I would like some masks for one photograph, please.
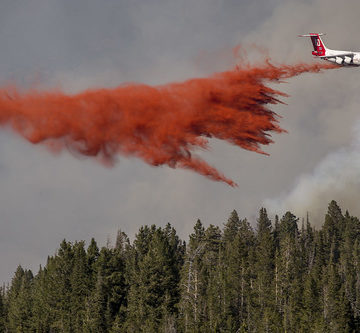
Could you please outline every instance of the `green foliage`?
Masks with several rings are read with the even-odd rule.
[[[32,324],[32,311],[33,299],[31,293],[31,291],[33,276],[32,272],[28,270],[23,270],[21,266],[19,266],[16,271],[8,294],[8,322],[9,330],[15,332],[26,332],[31,330]]]
[[[164,228],[156,228],[154,225],[150,227],[142,227],[137,235],[133,245],[129,250],[130,252],[127,260],[128,278],[128,282],[130,286],[128,296],[128,306],[126,312],[127,317],[125,323],[125,327],[127,331],[142,332],[157,332],[169,325],[169,323],[173,322],[177,314],[177,309],[176,305],[179,301],[180,295],[179,285],[180,275],[180,270],[183,263],[183,246],[178,238],[174,229],[169,225]]]
[[[0,288],[0,332],[200,332],[360,332],[360,220],[347,212],[343,214],[336,202],[332,201],[329,205],[323,227],[319,230],[313,229],[308,217],[299,230],[297,217],[288,211],[280,220],[276,215],[273,224],[264,208],[260,209],[254,230],[246,219],[240,219],[235,209],[230,215],[222,229],[213,225],[206,227],[198,219],[187,245],[179,239],[174,228],[169,224],[162,228],[154,225],[141,227],[132,244],[124,232],[118,231],[114,248],[106,247],[99,249],[93,238],[86,250],[84,241],[72,243],[63,240],[55,255],[49,257],[45,266],[34,276],[31,271],[18,267],[8,288]]]

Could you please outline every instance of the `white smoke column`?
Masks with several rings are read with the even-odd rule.
[[[354,129],[354,140],[350,147],[340,149],[327,155],[315,168],[312,173],[301,175],[297,180],[292,190],[273,199],[268,199],[264,201],[264,207],[268,208],[270,214],[276,214],[281,215],[288,211],[290,211],[299,217],[305,217],[308,211],[311,224],[320,227],[323,223],[328,204],[332,200],[336,200],[343,210],[348,209],[351,215],[360,216],[360,122],[358,122]]]

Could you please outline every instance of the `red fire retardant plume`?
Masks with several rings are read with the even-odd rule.
[[[277,115],[268,108],[268,104],[276,104],[280,102],[278,98],[284,94],[267,86],[268,82],[277,81],[295,76],[305,72],[318,72],[335,66],[319,64],[300,64],[288,66],[275,66],[267,63],[262,66],[248,66],[202,78],[193,79],[180,83],[174,83],[155,87],[139,84],[123,85],[117,88],[90,90],[74,95],[51,91],[19,93],[10,93],[8,89],[0,89],[0,125],[9,125],[18,133],[33,144],[44,143],[56,151],[66,149],[83,155],[100,157],[104,161],[112,163],[117,155],[136,156],[152,166],[167,165],[174,168],[180,167],[192,170],[207,177],[212,180],[225,182],[231,186],[237,185],[200,158],[192,155],[197,148],[208,149],[208,138],[215,138],[226,141],[241,148],[261,153],[260,145],[266,145],[272,142],[269,136],[270,132],[283,132],[277,121]]]

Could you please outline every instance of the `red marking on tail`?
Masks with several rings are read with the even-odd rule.
[[[311,37],[310,36],[314,49],[315,50],[311,53],[315,56],[325,56],[326,48],[319,35],[319,34],[314,33],[310,33]]]

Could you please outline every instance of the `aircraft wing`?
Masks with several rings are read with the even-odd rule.
[[[334,55],[322,56],[318,56],[318,58],[330,58],[343,57],[347,56],[348,57],[353,57],[354,55],[354,53],[345,53],[341,54]]]

